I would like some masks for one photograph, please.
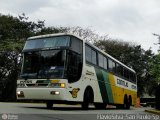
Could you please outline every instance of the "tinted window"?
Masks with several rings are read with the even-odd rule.
[[[113,66],[112,71],[115,72],[116,72],[116,67],[115,62],[112,61],[112,68]]]
[[[92,58],[91,53],[92,55],[91,50],[91,48],[90,47],[86,45],[85,48],[85,53],[86,61],[91,62]]]
[[[107,58],[105,56],[103,59],[104,65],[104,69],[107,69]]]
[[[114,72],[116,72],[116,65],[114,61],[110,59],[108,59],[108,67],[109,71]]]
[[[131,72],[130,73],[130,80],[134,82],[136,82],[136,78],[135,73]]]
[[[103,55],[102,54],[98,54],[98,65],[101,67],[103,67]]]
[[[32,49],[45,48],[53,47],[62,46],[69,46],[70,44],[70,37],[68,36],[61,36],[59,37],[55,37],[41,38],[30,40],[26,41],[24,48],[24,50]]]
[[[92,50],[91,54],[92,53],[91,57],[92,56],[91,62],[96,65],[97,64],[97,60],[96,51]]]
[[[121,65],[117,64],[116,65],[116,72],[118,75],[123,76],[123,67]]]
[[[85,46],[85,51],[86,61],[87,61],[96,65],[97,65],[97,54],[95,50],[93,50],[90,46],[86,45]]]
[[[63,73],[64,73],[65,67],[66,55],[65,57],[66,51],[64,50],[51,50],[49,51],[39,51],[25,52],[24,54],[24,58],[23,67],[21,75],[22,77],[33,78],[37,79],[38,78],[42,79],[47,78],[64,78]]]
[[[68,79],[69,83],[75,82],[79,80],[81,76],[82,68],[82,55],[79,54],[73,51],[69,51],[68,57],[67,72]]]
[[[124,77],[127,79],[129,79],[129,72],[125,67],[124,69]]]
[[[72,50],[74,50],[76,52],[80,54],[82,54],[82,41],[77,38],[73,37],[72,36],[71,42],[71,46]]]
[[[109,71],[112,71],[112,67],[113,69],[112,64],[112,60],[110,59],[108,59],[108,67]]]

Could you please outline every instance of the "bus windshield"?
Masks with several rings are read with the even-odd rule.
[[[66,50],[47,50],[45,51],[40,51],[24,52],[23,57],[24,57],[23,66],[21,73],[21,77],[26,78],[35,78],[39,79],[50,78],[63,78],[64,76],[64,72],[66,57]]]
[[[70,37],[68,36],[60,36],[58,37],[54,37],[42,38],[27,40],[23,50],[37,49],[46,48],[51,48],[64,46],[69,47],[70,43]]]

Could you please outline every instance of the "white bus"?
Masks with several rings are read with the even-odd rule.
[[[54,104],[62,103],[73,104],[81,104],[83,109],[88,109],[90,103],[95,105],[96,108],[106,108],[106,104],[116,105],[117,107],[129,109],[131,105],[135,105],[136,103],[137,93],[136,74],[134,70],[128,67],[111,56],[94,46],[86,42],[79,37],[74,35],[65,33],[59,34],[50,34],[32,37],[28,38],[22,51],[23,57],[22,67],[21,72],[20,79],[17,80],[17,100],[43,100],[46,102],[47,108],[52,108]]]

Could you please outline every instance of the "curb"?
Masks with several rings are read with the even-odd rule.
[[[152,109],[148,109],[150,110],[145,110],[145,112],[147,112],[155,114],[160,115],[160,110]]]

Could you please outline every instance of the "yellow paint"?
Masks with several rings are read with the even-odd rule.
[[[113,100],[114,104],[116,99],[115,93],[116,89],[115,91],[115,85],[114,76],[111,74],[109,74],[109,81],[111,86],[112,92]]]
[[[61,80],[59,80],[53,79],[55,80],[51,80],[51,83],[57,83]]]
[[[112,91],[113,99],[114,103],[117,104],[123,104],[124,99],[124,95],[127,94],[128,96],[131,95],[132,97],[132,105],[136,105],[137,92],[133,91],[123,88],[116,86],[114,78],[114,75],[109,73],[109,79]]]
[[[63,88],[65,88],[65,83],[60,83],[60,87]]]

